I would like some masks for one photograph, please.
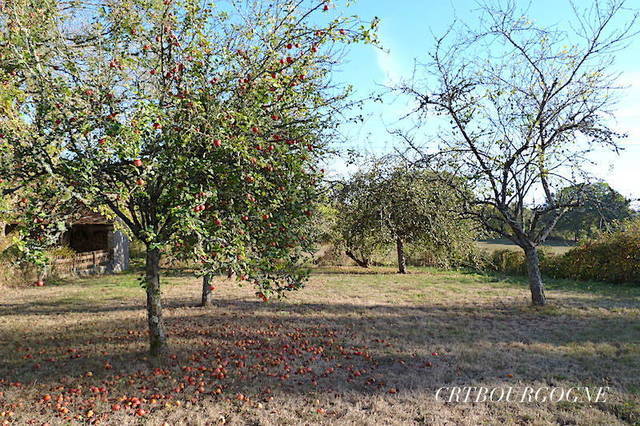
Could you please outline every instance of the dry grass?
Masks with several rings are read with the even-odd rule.
[[[391,424],[619,424],[640,422],[640,288],[552,282],[549,308],[531,309],[526,289],[520,281],[426,269],[404,276],[395,275],[392,268],[380,268],[369,274],[354,268],[317,269],[306,289],[281,302],[258,303],[251,289],[221,280],[216,286],[217,306],[210,309],[198,308],[199,282],[184,272],[172,271],[164,280],[166,315],[174,358],[157,365],[146,358],[144,297],[134,274],[81,280],[40,288],[6,289],[0,297],[0,393],[0,423],[4,420],[22,424],[93,422],[105,424]],[[572,386],[609,386],[613,389],[606,403],[449,404],[436,401],[433,394],[438,387],[455,385]],[[136,397],[145,415],[135,416]],[[118,412],[111,409],[114,403],[123,406]]]
[[[494,239],[490,240],[485,240],[477,241],[476,245],[480,248],[490,252],[497,250],[506,250],[521,251],[521,249],[510,241],[506,239]],[[545,250],[554,254],[563,254],[570,250],[575,245],[558,241],[549,241],[542,246]]]
[[[16,267],[9,263],[5,263],[0,257],[0,288],[14,286],[17,284],[23,286],[36,280],[37,280],[37,271],[32,268],[22,269]]]

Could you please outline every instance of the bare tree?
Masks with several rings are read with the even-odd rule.
[[[546,302],[537,248],[544,241],[567,209],[580,203],[580,191],[575,191],[570,198],[558,196],[560,188],[572,185],[577,188],[590,180],[588,171],[594,149],[608,148],[619,151],[618,139],[624,136],[611,129],[611,117],[616,98],[618,75],[611,70],[615,57],[637,33],[638,13],[627,9],[627,0],[594,1],[586,10],[571,3],[574,19],[567,29],[540,27],[527,18],[513,0],[482,3],[477,29],[465,25],[463,33],[453,34],[453,29],[437,39],[428,64],[418,64],[410,82],[400,84],[395,90],[413,98],[417,106],[407,117],[416,119],[417,128],[408,132],[397,132],[409,146],[407,153],[417,154],[418,163],[431,168],[446,168],[465,178],[474,189],[474,198],[466,197],[465,213],[475,218],[487,229],[509,239],[523,249],[526,255],[529,281],[533,304],[543,306]],[[441,123],[436,146],[424,146],[415,143],[416,131],[427,122]]]

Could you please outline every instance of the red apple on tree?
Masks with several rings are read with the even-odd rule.
[[[229,18],[210,26],[208,7],[216,0],[205,0],[206,6],[190,10],[199,0],[171,1],[148,10],[148,0],[128,0],[115,3],[150,13],[135,13],[135,22],[122,22],[122,8],[84,9],[72,1],[63,12],[48,2],[46,20],[31,19],[17,23],[16,34],[42,34],[52,47],[47,63],[57,64],[39,73],[39,53],[25,43],[18,49],[3,49],[8,63],[16,64],[24,87],[41,87],[47,90],[25,91],[23,100],[17,99],[16,111],[25,111],[25,123],[35,123],[38,118],[32,111],[47,110],[46,126],[27,126],[34,134],[18,129],[8,140],[25,140],[33,149],[15,154],[30,164],[65,163],[68,167],[52,167],[52,182],[62,191],[73,186],[74,197],[91,200],[92,208],[122,219],[122,225],[147,247],[145,284],[148,320],[151,355],[166,353],[166,327],[162,318],[160,264],[166,249],[188,261],[198,261],[203,275],[226,267],[255,285],[266,298],[300,286],[305,277],[300,260],[300,250],[311,251],[311,243],[300,243],[309,223],[302,206],[312,204],[321,191],[306,175],[323,158],[324,148],[340,118],[331,113],[349,104],[346,90],[330,84],[331,71],[340,59],[335,48],[344,42],[332,36],[338,27],[360,28],[357,17],[342,17],[334,22],[315,18],[329,2],[293,2],[286,12],[291,18],[279,25],[280,12],[271,9],[253,10],[251,2],[240,2]],[[84,28],[75,28],[81,37],[66,37],[77,13],[95,22],[118,22],[107,31],[83,34]],[[279,142],[297,140],[318,147],[315,154]],[[44,233],[32,233],[32,247],[43,247],[36,240]],[[311,58],[306,47],[327,52]],[[0,162],[0,175],[6,179],[4,162]],[[77,51],[77,39],[87,44]],[[137,410],[126,402],[129,415]],[[286,236],[278,229],[286,222]],[[208,194],[193,196],[206,187]],[[95,93],[84,91],[90,83]],[[207,254],[220,251],[216,259]],[[106,143],[110,150],[97,148]],[[92,408],[77,406],[73,411]],[[296,242],[291,250],[285,245]]]

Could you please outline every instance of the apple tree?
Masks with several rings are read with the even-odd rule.
[[[638,32],[639,15],[628,0],[568,2],[574,13],[563,25],[545,26],[526,16],[526,12],[513,0],[481,1],[475,26],[464,26],[458,35],[452,30],[437,38],[428,62],[418,66],[415,77],[398,85],[397,92],[407,95],[416,107],[410,116],[414,121],[412,128],[436,124],[438,133],[429,144],[422,145],[411,129],[403,135],[418,163],[427,169],[445,170],[464,178],[473,191],[464,199],[465,215],[477,221],[487,230],[508,239],[523,250],[526,260],[532,304],[541,306],[547,303],[537,250],[568,210],[582,205],[584,192],[593,178],[594,153],[608,150],[619,151],[622,137],[611,120],[620,86],[614,64],[617,55]],[[458,188],[456,181],[448,181],[452,189]],[[572,186],[572,191],[561,191]]]
[[[310,247],[302,226],[310,217],[320,175],[317,165],[334,133],[341,110],[347,103],[348,90],[334,85],[328,77],[347,43],[372,41],[376,22],[364,23],[353,17],[340,17],[332,4],[318,1],[250,0],[223,2],[195,0],[116,0],[102,4],[81,1],[31,2],[18,0],[5,4],[0,14],[0,53],[12,76],[8,84],[15,93],[12,104],[16,116],[27,117],[19,127],[0,122],[2,133],[23,174],[44,173],[54,178],[60,189],[93,208],[103,210],[118,218],[146,247],[144,286],[146,292],[151,355],[158,355],[168,348],[162,312],[160,277],[160,258],[169,248],[184,258],[200,260],[205,275],[227,269],[256,285],[258,295],[265,299],[301,287],[305,275],[300,271],[301,253]]]
[[[413,169],[407,162],[377,161],[355,174],[338,187],[335,197],[337,209],[339,213],[338,228],[347,248],[346,254],[361,266],[368,267],[370,254],[379,247],[391,244],[395,246],[397,257],[398,273],[407,273],[407,244],[428,252],[431,259],[438,259],[441,264],[449,264],[467,257],[473,249],[474,231],[472,224],[461,217],[462,201],[456,192],[443,183],[438,173]],[[464,182],[454,177],[448,177],[457,180],[461,190],[465,187]]]

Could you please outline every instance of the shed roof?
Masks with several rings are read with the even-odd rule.
[[[114,220],[111,220],[98,213],[92,212],[88,210],[83,209],[77,217],[72,221],[72,225],[112,225]]]

